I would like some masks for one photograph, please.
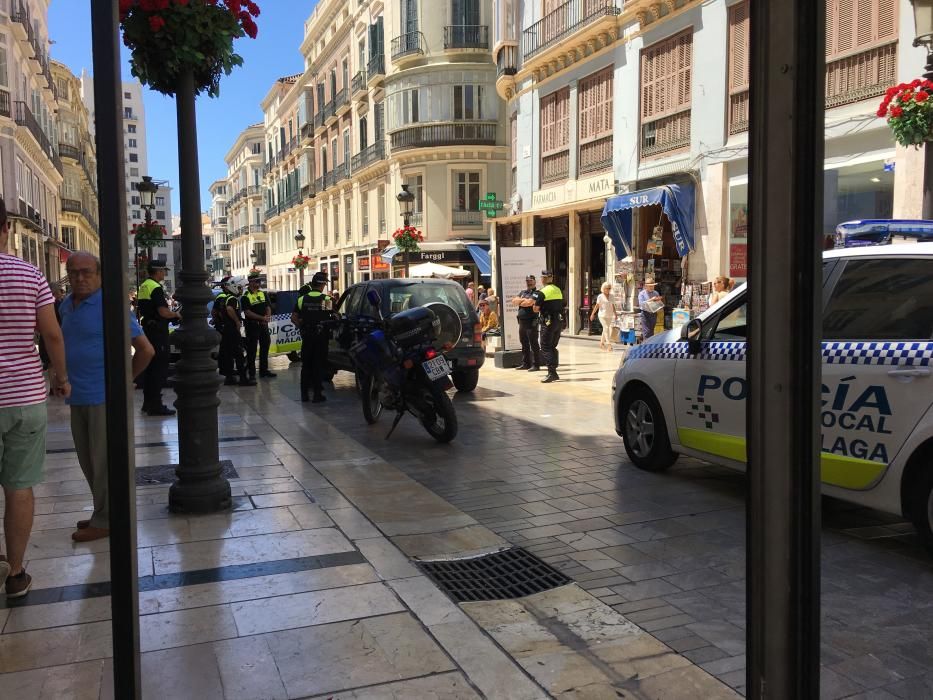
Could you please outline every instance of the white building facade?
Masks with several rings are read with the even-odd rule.
[[[208,267],[213,281],[219,281],[231,270],[230,259],[230,248],[228,228],[228,199],[229,185],[227,179],[221,179],[212,183],[209,188],[211,195],[211,209],[205,214],[206,225],[205,232],[209,231],[212,243],[211,248],[210,263]]]
[[[254,124],[241,132],[226,156],[227,171],[224,204],[228,248],[223,251],[228,262],[225,268],[230,274],[246,276],[254,264],[263,269],[267,264],[267,238],[262,207],[262,171],[264,134],[262,125]],[[215,221],[219,219],[220,194],[212,188],[215,206]]]
[[[630,0],[496,1],[494,52],[498,66],[497,92],[506,100],[511,142],[510,208],[497,221],[495,233],[500,245],[542,245],[569,300],[571,331],[583,329],[589,301],[598,293],[600,283],[618,274],[616,251],[606,244],[600,215],[607,199],[624,192],[631,196],[631,265],[636,277],[653,274],[676,306],[683,285],[725,275],[740,280],[746,277],[748,209],[749,0]],[[825,212],[823,229],[815,236],[830,235],[838,222],[855,218],[920,217],[922,152],[896,148],[888,128],[875,114],[885,88],[923,73],[924,51],[911,47],[914,31],[910,0],[824,0],[827,4]],[[686,210],[693,209],[689,255],[678,255],[670,221],[659,206],[642,206],[662,188],[676,184]]]

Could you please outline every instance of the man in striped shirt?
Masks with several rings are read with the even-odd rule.
[[[47,423],[46,400],[47,391],[40,358],[35,345],[36,330],[41,334],[52,365],[52,386],[57,394],[67,397],[71,393],[66,370],[63,336],[55,314],[53,297],[44,276],[33,266],[8,254],[9,224],[4,203],[0,198],[0,485],[3,489],[5,502],[4,527],[6,554],[0,561],[0,583],[5,582],[6,598],[20,598],[28,593],[32,581],[22,565],[33,522],[34,500],[32,488],[43,480]]]

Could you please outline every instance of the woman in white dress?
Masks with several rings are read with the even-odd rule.
[[[601,285],[601,292],[598,296],[592,310],[590,318],[591,322],[597,314],[602,328],[602,333],[600,341],[600,347],[602,350],[611,351],[612,347],[611,342],[612,324],[615,319],[615,310],[610,297],[611,287],[611,283],[607,281]]]

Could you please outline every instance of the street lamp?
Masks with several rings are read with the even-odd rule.
[[[297,246],[299,255],[301,255],[305,241],[305,237],[302,232],[302,229],[299,228],[294,238]],[[304,268],[300,267],[298,270],[299,274],[299,289],[304,286]]]
[[[407,184],[402,184],[401,190],[396,197],[401,209],[401,215],[403,218],[403,225],[407,228],[410,224],[410,218],[412,211],[412,206],[415,200],[415,195],[409,191]],[[409,251],[403,251],[404,261],[405,277],[409,278]]]
[[[925,71],[923,77],[929,80],[933,80],[933,0],[912,0],[915,21],[916,37],[913,43],[914,46],[925,46],[927,53]],[[922,219],[933,219],[933,149],[928,141],[924,148],[924,171],[922,209]]]
[[[152,223],[152,216],[151,212],[155,205],[155,196],[158,190],[158,186],[153,181],[151,176],[142,176],[142,181],[138,182],[135,186],[139,194],[141,207],[144,209],[145,217],[145,222],[147,226]],[[137,284],[137,289],[140,283],[140,275],[139,270],[140,266],[138,246],[134,238],[135,257]],[[147,260],[151,263],[152,255],[152,251],[151,246],[147,246]]]

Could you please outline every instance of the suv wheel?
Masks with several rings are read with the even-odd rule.
[[[643,470],[656,472],[665,470],[676,462],[678,454],[672,450],[668,435],[665,421],[660,406],[651,391],[640,386],[627,393],[621,400],[622,433],[626,452],[633,463]]]
[[[476,387],[478,382],[479,372],[478,368],[454,371],[452,374],[452,381],[458,392],[472,392]]]
[[[927,450],[924,455],[918,455],[913,458],[923,460],[927,462],[915,476],[912,480],[910,491],[913,495],[909,515],[916,529],[921,542],[930,554],[933,555],[933,464],[930,465],[931,451]]]

